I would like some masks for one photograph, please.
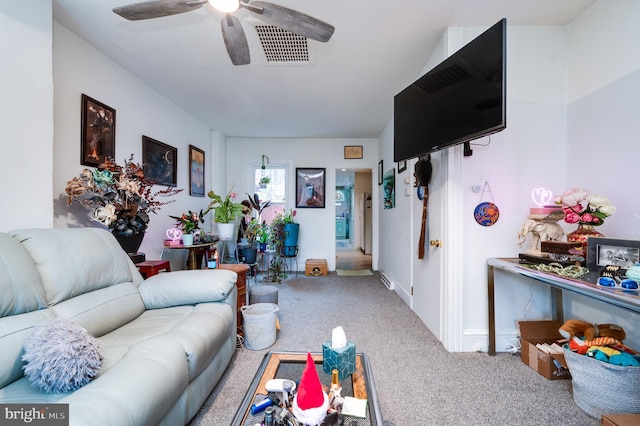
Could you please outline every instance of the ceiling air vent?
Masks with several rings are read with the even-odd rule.
[[[289,63],[294,62],[298,63],[303,62],[308,63],[310,60],[310,52],[307,38],[282,29],[275,26],[254,24],[263,49],[268,62]]]

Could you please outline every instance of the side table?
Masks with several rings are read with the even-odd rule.
[[[166,260],[152,260],[136,263],[135,265],[139,270],[141,274],[145,279],[152,276],[157,275],[160,271],[164,270],[170,273],[170,262]]]
[[[237,322],[238,334],[243,335],[243,317],[240,308],[248,303],[247,298],[246,280],[248,272],[250,268],[247,264],[219,264],[218,269],[231,270],[237,273],[238,277],[237,282],[238,295],[237,302]]]

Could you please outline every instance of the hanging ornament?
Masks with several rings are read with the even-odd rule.
[[[476,207],[474,211],[474,217],[477,223],[483,226],[491,226],[496,223],[499,217],[499,210],[496,204],[495,204],[489,184],[487,181],[485,181],[481,195],[480,202]],[[491,202],[486,201],[482,201],[484,197],[485,191],[487,191],[491,198]]]

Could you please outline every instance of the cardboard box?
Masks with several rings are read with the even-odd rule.
[[[327,267],[327,263],[325,259],[307,259],[305,262],[305,275],[310,276],[326,276],[328,273]]]
[[[604,415],[601,422],[602,426],[635,426],[640,425],[640,414],[620,414],[618,415]]]
[[[520,321],[519,324],[521,340],[521,361],[549,380],[572,379],[564,358],[564,354],[549,354],[535,347],[539,343],[543,343],[552,344],[559,340],[563,339],[558,330],[563,323],[559,321]]]

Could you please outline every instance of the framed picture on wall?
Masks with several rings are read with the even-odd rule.
[[[344,146],[344,158],[347,159],[362,159],[363,157],[363,146],[359,145],[361,146]]]
[[[296,208],[325,208],[326,181],[325,172],[325,168],[296,168]]]
[[[149,180],[158,185],[173,186],[177,186],[177,149],[171,146],[146,136],[142,136],[142,140],[143,166],[145,177]]]
[[[390,209],[395,207],[395,168],[392,168],[383,175],[383,183],[382,187],[383,193],[383,201],[384,209]]]
[[[405,161],[407,160],[398,162],[398,172],[399,174],[405,171],[407,167],[407,162]]]
[[[91,166],[96,167],[105,161],[106,157],[115,158],[115,138],[116,110],[82,93],[81,100],[81,165]]]
[[[190,172],[189,176],[190,194],[193,196],[204,197],[205,193],[205,155],[204,151],[192,145],[189,145],[189,168]]]

